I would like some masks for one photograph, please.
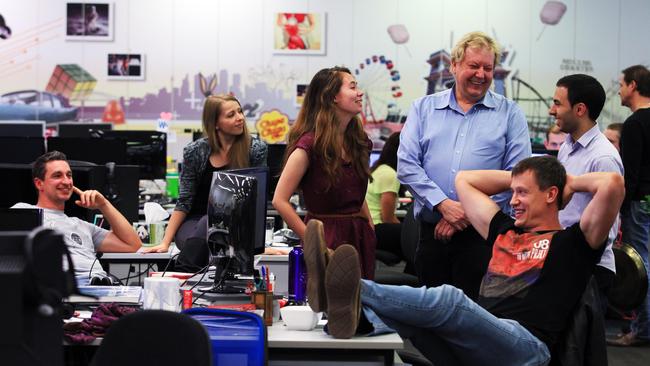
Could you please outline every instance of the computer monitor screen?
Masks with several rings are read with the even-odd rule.
[[[31,163],[37,158],[45,152],[45,141],[43,137],[15,137],[0,137],[0,163]]]
[[[269,168],[269,183],[268,185],[267,196],[270,201],[273,197],[282,169],[284,160],[284,156],[286,151],[286,144],[269,144],[268,147],[267,164]]]
[[[41,121],[0,121],[0,136],[5,137],[44,137],[45,131],[45,122]]]
[[[369,161],[369,165],[371,168],[374,164],[379,158],[381,154],[381,151],[372,151],[370,154]]]
[[[104,136],[110,138],[121,140],[126,143],[126,164],[140,166],[140,179],[165,179],[166,175],[167,141],[167,134],[163,132],[152,131],[111,130],[105,132]]]
[[[265,249],[265,224],[268,198],[267,195],[268,185],[269,167],[252,167],[248,168],[229,170],[228,172],[241,175],[250,176],[256,178],[257,180],[255,215],[255,224],[252,228],[254,232],[254,254],[262,254]]]
[[[62,236],[49,231],[31,236],[32,240],[28,239],[30,233],[25,231],[0,232],[0,285],[6,294],[0,304],[0,350],[3,365],[63,365],[63,329],[61,325],[61,298],[69,294],[62,266],[65,247]]]
[[[234,270],[235,274],[252,275],[255,249],[258,205],[257,196],[257,179],[253,177],[225,172],[214,172],[208,202],[208,221],[207,238],[208,244],[211,248],[213,256],[230,258],[228,268]],[[262,243],[264,232],[264,220],[262,226]]]
[[[23,202],[36,205],[38,196],[33,184],[31,173],[32,168],[30,164],[0,164],[0,174],[3,178],[3,188],[0,192],[0,208],[8,208],[19,202]],[[105,192],[105,166],[75,166],[74,162],[70,162],[71,167],[73,174],[74,185],[82,190],[93,189],[101,192]],[[65,209],[65,213],[69,216],[75,216],[87,221],[92,221],[95,212],[87,210],[74,204],[74,198],[66,202]]]
[[[105,133],[103,131],[112,130],[112,123],[80,122],[63,122],[58,124],[58,137],[74,137],[81,138],[100,137]]]
[[[43,210],[38,208],[32,209],[22,209],[0,208],[0,231],[30,231],[42,225],[43,223]]]
[[[62,137],[50,137],[47,142],[48,146],[48,151],[59,151],[64,153],[69,160],[85,161],[103,165],[109,162],[113,162],[116,164],[126,164],[127,158],[127,150],[125,141],[108,138],[84,138]]]

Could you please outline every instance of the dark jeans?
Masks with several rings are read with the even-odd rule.
[[[449,284],[464,291],[469,298],[475,301],[477,300],[482,277],[485,275],[490,258],[492,249],[473,227],[469,227],[464,230],[453,235],[449,242],[442,242],[434,238],[435,225],[427,222],[421,222],[420,239],[415,258],[415,266],[420,282],[429,287],[439,286],[443,284]]]
[[[201,216],[189,216],[180,226],[175,236],[175,244],[181,251],[176,261],[173,269],[176,271],[194,273],[206,266],[209,260],[209,252],[206,240],[207,232],[207,215]]]
[[[193,215],[187,217],[178,229],[174,238],[175,245],[181,251],[184,247],[187,239],[192,238],[201,238],[205,239],[207,235],[207,215],[197,216],[198,215]]]

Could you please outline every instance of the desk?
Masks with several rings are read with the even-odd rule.
[[[180,251],[176,246],[172,245],[166,253],[142,253],[143,248],[136,252],[132,253],[104,253],[99,261],[106,272],[111,272],[110,269],[111,264],[137,264],[139,265],[146,264],[147,268],[145,271],[147,275],[152,265],[157,265],[159,271],[163,270],[173,256],[179,253]],[[130,267],[127,270],[127,275],[130,275]],[[128,276],[118,276],[118,278],[123,278]],[[138,273],[143,273],[139,269]]]
[[[268,334],[269,364],[289,364],[304,365],[309,361],[320,364],[348,364],[352,362],[360,363],[392,365],[394,360],[394,351],[404,348],[403,342],[399,335],[394,333],[371,337],[357,336],[350,339],[336,339],[324,333],[321,324],[311,331],[298,331],[288,330],[282,322],[277,322],[267,328]]]
[[[267,332],[269,365],[345,365],[350,363],[368,365],[394,365],[395,350],[403,349],[404,345],[402,340],[397,333],[386,334],[372,337],[358,336],[348,339],[336,339],[324,333],[322,327],[322,321],[313,331],[300,331],[288,330],[280,320],[267,328]],[[86,346],[100,346],[102,338],[98,338],[89,344],[82,346],[76,346],[76,352],[83,351]],[[64,341],[64,345],[70,347],[69,343]]]

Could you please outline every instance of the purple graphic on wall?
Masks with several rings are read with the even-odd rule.
[[[161,88],[155,93],[148,93],[141,97],[119,98],[119,103],[122,107],[127,119],[146,119],[157,120],[162,111],[171,111],[176,120],[201,120],[202,107],[205,97],[201,94],[199,72],[192,77],[192,87],[190,87],[190,76],[183,78],[179,87],[173,87],[171,92],[166,88]],[[218,75],[218,82],[215,90],[215,94],[231,93],[239,99],[243,107],[247,104],[253,106],[263,101],[264,110],[276,109],[288,115],[291,120],[295,119],[298,111],[294,104],[293,96],[280,90],[275,90],[264,83],[256,83],[252,85],[242,85],[240,73],[232,74],[232,81],[230,82],[228,70],[221,70]],[[105,106],[84,106],[79,109],[79,117],[83,119],[101,119]]]

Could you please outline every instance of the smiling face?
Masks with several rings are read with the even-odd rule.
[[[360,113],[362,109],[363,93],[358,87],[356,80],[351,74],[340,72],[340,76],[342,79],[342,85],[334,99],[335,107],[337,114],[342,115],[348,120],[352,118],[356,114]],[[350,118],[347,118],[348,114]]]
[[[566,87],[557,87],[554,94],[552,104],[549,110],[549,115],[553,116],[556,120],[555,122],[562,132],[568,133],[570,134],[576,131],[579,127],[579,122],[573,108],[570,104],[568,97],[568,91]]]
[[[222,105],[221,112],[217,119],[216,128],[218,134],[229,136],[239,136],[244,132],[245,118],[241,106],[235,101],[225,101]]]
[[[73,185],[72,172],[69,165],[66,161],[58,160],[46,162],[44,179],[35,178],[34,183],[39,193],[39,206],[49,208],[63,209],[65,202],[70,199],[73,192]]]
[[[468,47],[465,51],[463,59],[459,62],[452,62],[451,70],[455,77],[456,83],[456,96],[458,101],[468,103],[474,104],[484,97],[491,85],[493,78],[495,57],[493,52],[486,48],[472,48]]]
[[[558,189],[557,187],[550,187],[544,190],[540,189],[533,171],[527,170],[520,174],[513,176],[511,182],[512,197],[510,203],[514,211],[515,219],[515,226],[527,230],[532,230],[544,224],[544,217],[551,207],[558,207],[556,202]]]

